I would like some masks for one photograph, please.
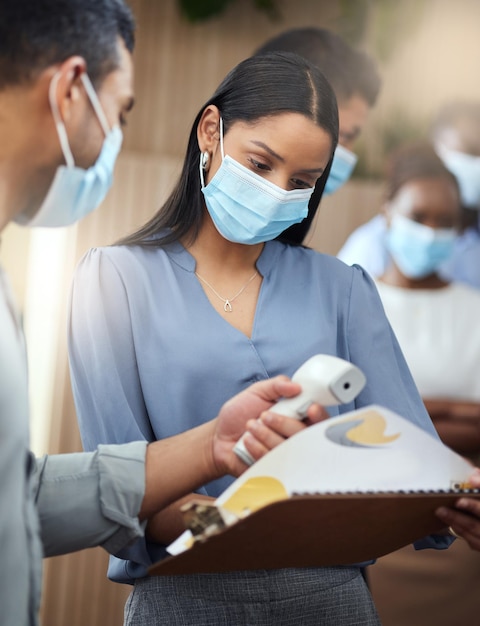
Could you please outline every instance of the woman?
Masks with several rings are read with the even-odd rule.
[[[438,269],[451,256],[461,224],[462,212],[457,182],[429,144],[416,143],[404,146],[393,154],[390,161],[387,182],[388,194],[384,211],[387,224],[386,244],[391,260],[377,286],[387,314],[428,411],[443,441],[457,452],[478,463],[480,447],[480,334],[478,327],[480,316],[480,291],[465,284],[448,282],[439,276]],[[465,542],[458,540],[449,550],[415,552],[411,546],[378,560],[368,571],[372,590],[384,626],[416,625],[420,626],[476,623],[480,609],[478,586],[480,575],[480,554],[472,551]]]
[[[334,94],[320,71],[294,54],[274,53],[244,60],[230,72],[194,120],[182,173],[168,201],[141,230],[112,247],[89,251],[78,268],[72,294],[70,348],[73,385],[84,444],[88,448],[100,441],[127,441],[140,436],[154,441],[204,422],[223,401],[251,382],[282,372],[291,375],[308,358],[317,353],[335,354],[360,366],[369,381],[355,403],[330,410],[332,415],[377,401],[435,433],[386,319],[373,283],[363,271],[294,244],[301,241],[314,214],[327,177],[338,136],[338,117]],[[125,561],[112,560],[109,574],[115,581],[136,583],[126,607],[126,624],[297,624],[367,625],[379,623],[359,567],[241,572],[217,575],[145,578],[146,567],[165,555],[164,546],[184,530],[178,511],[181,501],[148,524],[149,542],[138,543],[125,553]],[[231,482],[227,477],[204,486],[201,492],[206,498],[216,498]],[[447,537],[430,537],[423,545],[448,545]]]

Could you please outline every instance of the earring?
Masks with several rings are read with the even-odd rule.
[[[201,153],[200,162],[201,167],[206,171],[208,171],[209,161],[210,156],[208,152],[209,151],[205,151]]]

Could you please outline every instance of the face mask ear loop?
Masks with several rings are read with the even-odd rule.
[[[204,173],[204,169],[202,165],[202,152],[200,152],[199,161],[199,169],[201,185],[201,189],[203,189],[205,186]]]
[[[223,120],[221,116],[220,115],[219,127],[220,139],[220,143],[222,159],[223,160],[225,156],[224,152],[223,133]]]
[[[82,73],[80,78],[87,94],[89,98],[91,104],[96,114],[105,135],[106,137],[110,131],[110,127],[102,107],[99,100],[98,96],[93,86],[89,77],[86,73]]]
[[[75,165],[74,159],[69,144],[68,138],[63,120],[61,118],[56,99],[58,81],[60,77],[60,73],[58,71],[52,78],[49,89],[49,101],[60,144],[64,157],[66,163],[68,167],[74,167]]]

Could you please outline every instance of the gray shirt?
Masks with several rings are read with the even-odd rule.
[[[136,516],[140,508],[145,489],[145,457],[146,443],[141,441],[119,446],[99,446],[94,452],[47,456],[37,460],[29,453],[27,367],[24,338],[5,274],[0,267],[0,551],[2,562],[0,577],[1,626],[29,626],[37,624],[41,584],[42,556],[52,556],[99,545],[114,554],[133,540],[143,535],[143,529]]]

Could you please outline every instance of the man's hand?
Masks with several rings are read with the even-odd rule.
[[[224,404],[217,418],[180,434],[148,445],[146,455],[146,477],[145,494],[139,514],[140,519],[150,518],[187,494],[208,482],[227,474],[237,476],[248,468],[233,452],[235,444],[248,428],[249,433],[244,443],[252,456],[257,459],[290,436],[306,427],[308,423],[318,422],[328,417],[326,410],[318,405],[312,405],[304,422],[267,412],[279,398],[296,396],[302,388],[282,375],[278,377],[254,384]],[[165,533],[166,524],[163,520],[160,525]],[[152,533],[156,532],[153,524],[149,527]]]
[[[323,420],[329,417],[327,411],[321,406],[314,404],[309,408],[307,420],[301,421],[267,411],[282,397],[293,397],[302,391],[300,385],[292,382],[285,376],[278,376],[271,379],[254,384],[224,404],[217,418],[212,447],[213,462],[217,468],[218,475],[231,474],[236,476],[242,473],[248,467],[233,453],[233,448],[240,437],[247,431],[244,441],[246,448],[256,460],[290,436],[302,430],[309,425]]]
[[[468,497],[461,497],[455,504],[454,508],[441,507],[436,512],[437,516],[461,538],[465,540],[473,550],[480,551],[480,500],[476,500]],[[474,488],[480,488],[480,469],[476,468],[468,480]]]

